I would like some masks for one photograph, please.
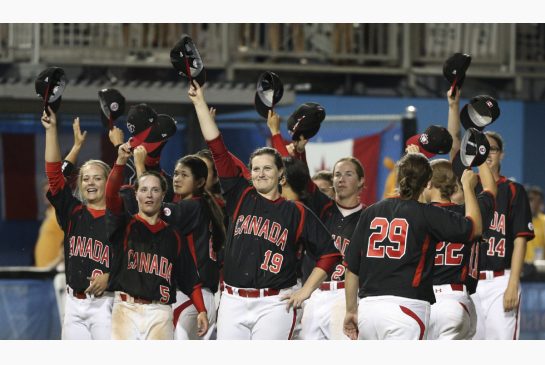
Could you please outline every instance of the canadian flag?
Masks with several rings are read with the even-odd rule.
[[[341,158],[351,156],[357,158],[362,164],[364,168],[365,180],[364,188],[361,193],[361,202],[367,205],[374,204],[377,200],[377,184],[378,168],[381,144],[381,133],[372,135],[332,142],[319,143],[309,142],[306,146],[306,156],[310,174],[312,175],[321,170],[327,170],[332,171],[335,164]]]

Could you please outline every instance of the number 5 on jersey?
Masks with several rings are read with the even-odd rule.
[[[407,232],[409,227],[407,220],[400,218],[396,218],[390,221],[382,217],[375,217],[370,225],[371,230],[378,229],[378,231],[371,234],[368,241],[367,257],[376,258],[384,258],[385,255],[393,259],[399,259],[404,256],[406,249]]]

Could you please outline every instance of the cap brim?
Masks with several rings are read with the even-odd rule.
[[[103,113],[102,108],[100,113],[101,117],[101,121],[104,128],[109,131],[110,130],[112,129],[114,125],[114,121],[113,118],[110,122],[110,119]]]
[[[472,121],[469,115],[468,108],[468,104],[466,104],[462,109],[462,110],[460,114],[460,120],[462,125],[466,130],[470,128],[477,128],[475,124]]]
[[[255,108],[258,114],[267,120],[268,116],[268,112],[273,108],[270,108],[263,103],[257,92],[255,94],[254,100]]]
[[[430,158],[436,156],[436,154],[428,151],[424,149],[420,143],[420,138],[421,134],[417,134],[410,137],[406,142],[406,147],[412,144],[418,146],[419,150],[419,152],[423,154],[428,158]]]
[[[144,143],[145,139],[147,138],[151,131],[152,127],[150,126],[145,130],[136,135],[132,136],[129,140],[129,144],[131,148],[135,148]]]

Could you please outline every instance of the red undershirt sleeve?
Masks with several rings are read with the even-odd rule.
[[[55,195],[64,188],[65,184],[65,180],[62,171],[62,161],[56,162],[45,162],[45,171],[48,179],[49,185],[50,190],[52,195]]]

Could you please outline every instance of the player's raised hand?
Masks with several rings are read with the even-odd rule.
[[[300,154],[304,153],[305,152],[305,148],[306,144],[310,141],[308,139],[304,139],[306,138],[301,134],[299,137],[299,141],[294,141],[295,151]]]
[[[214,107],[210,107],[209,110],[210,116],[214,121],[215,119],[216,113],[216,109]]]
[[[305,300],[309,298],[312,292],[310,292],[304,287],[301,288],[291,293],[292,294],[284,295],[281,299],[282,301],[287,300],[287,302],[286,309],[288,313],[291,307],[296,308],[302,308],[302,305]]]
[[[466,169],[463,173],[461,179],[462,185],[464,189],[468,188],[472,190],[474,190],[478,182],[478,175],[475,173],[470,169]]]
[[[110,140],[110,141],[114,147],[119,146],[119,145],[124,143],[124,135],[123,131],[119,128],[115,126],[109,131],[108,135]]]
[[[420,150],[418,146],[413,144],[411,144],[407,146],[405,150],[406,154],[413,154],[420,153]]]
[[[344,334],[350,338],[352,340],[357,340],[358,338],[359,331],[358,330],[358,317],[357,313],[355,313],[347,312],[343,323],[343,330]]]
[[[459,106],[460,99],[461,89],[456,86],[455,85],[456,91],[454,97],[453,94],[454,90],[452,87],[448,90],[447,94],[447,98],[449,106]]]
[[[196,82],[191,81],[189,84],[188,96],[195,106],[196,105],[204,102],[204,94],[200,85]]]
[[[272,110],[269,110],[268,112],[267,125],[272,135],[275,135],[280,133],[280,116]]]
[[[96,296],[94,297],[98,297],[102,296],[108,285],[109,275],[109,273],[103,273],[105,274],[100,274],[93,277],[87,277],[87,279],[91,281],[89,286],[85,291],[86,294],[90,294]]]
[[[204,336],[207,332],[209,327],[209,324],[206,312],[200,312],[197,317],[197,335],[200,337]]]
[[[140,145],[135,148],[133,152],[134,160],[135,165],[139,165],[144,166],[145,162],[145,159],[147,155],[147,151],[144,146]]]
[[[130,157],[131,155],[130,146],[128,142],[127,143],[121,144],[118,149],[118,156],[116,162],[116,164],[120,165],[124,165]]]
[[[87,132],[88,131],[81,132],[80,123],[79,117],[76,117],[73,122],[74,143],[74,146],[79,147],[81,147],[84,143],[86,138]]]
[[[56,115],[53,111],[50,106],[47,106],[49,114],[49,115],[44,111],[41,118],[41,122],[45,129],[48,130],[52,128],[56,128],[57,124],[57,119]]]

